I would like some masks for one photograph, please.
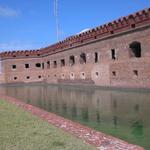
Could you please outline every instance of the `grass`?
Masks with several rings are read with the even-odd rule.
[[[95,150],[95,148],[87,144],[86,144],[81,140],[67,133],[62,131],[62,130],[55,127],[46,122],[21,109],[16,106],[9,103],[3,100],[0,100],[0,150]]]

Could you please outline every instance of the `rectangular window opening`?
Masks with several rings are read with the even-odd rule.
[[[99,53],[95,52],[95,63],[99,62],[98,61],[98,54]]]
[[[25,64],[25,68],[29,68],[29,64]]]
[[[14,80],[17,80],[17,77],[14,77]]]
[[[116,76],[116,71],[112,71],[112,75],[115,76]]]
[[[114,61],[116,58],[116,53],[115,49],[111,49],[111,57]]]
[[[61,59],[61,67],[65,66],[65,59]]]
[[[27,76],[26,79],[30,79],[30,76]]]
[[[76,65],[75,64],[75,56],[71,55],[73,56],[70,56],[70,66]]]
[[[47,69],[50,69],[50,61],[48,61],[47,64]]]
[[[16,65],[12,65],[12,69],[16,69]]]
[[[133,70],[134,75],[137,76],[138,76],[138,70]]]
[[[53,63],[53,67],[56,68],[57,68],[57,61],[54,61]]]
[[[44,69],[44,63],[42,63],[42,69]]]

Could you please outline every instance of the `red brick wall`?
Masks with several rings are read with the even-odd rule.
[[[150,11],[149,9],[144,12],[140,12],[142,20],[138,21],[139,15],[137,12],[136,15],[131,15],[127,17],[122,20],[118,20],[117,28],[113,27],[114,33],[104,34],[104,28],[107,29],[112,30],[110,23],[109,25],[103,27],[103,32],[99,33],[102,28],[97,28],[90,31],[86,33],[69,38],[64,41],[43,49],[35,51],[15,52],[11,52],[1,53],[0,55],[3,63],[2,68],[4,74],[0,74],[0,82],[12,83],[19,82],[39,82],[43,81],[45,82],[52,83],[65,82],[63,83],[94,84],[100,86],[119,87],[150,88],[150,24]],[[133,41],[137,41],[141,43],[141,58],[132,57],[131,48],[130,50],[129,46]],[[80,64],[80,57],[81,53],[86,53],[86,64]],[[75,60],[75,65],[71,66],[69,62],[69,57],[74,54]],[[116,59],[112,61],[111,54],[111,49],[115,49],[116,53],[115,55]],[[41,65],[40,69],[34,66],[36,63],[44,64],[44,70]],[[99,58],[97,63],[95,63],[95,52],[97,52]],[[63,58],[65,61],[65,66],[61,67],[61,61]],[[53,66],[53,61],[57,61],[57,66],[55,69]],[[129,21],[126,25],[122,23],[127,19]],[[11,69],[14,64],[18,67],[15,69]],[[25,68],[25,64],[29,64],[30,68]],[[135,22],[135,28],[130,27]],[[50,62],[50,68],[47,68],[48,65],[47,62]],[[17,78],[15,81],[15,76]],[[144,19],[145,13],[146,15]],[[92,38],[96,36],[96,38]]]

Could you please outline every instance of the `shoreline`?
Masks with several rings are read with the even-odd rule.
[[[29,112],[35,116],[36,116],[59,128],[66,132],[71,134],[81,139],[87,143],[92,145],[96,147],[97,149],[101,150],[105,149],[106,150],[111,150],[109,149],[116,150],[116,149],[123,150],[127,149],[130,150],[143,150],[145,149],[141,147],[136,145],[130,144],[120,139],[95,130],[86,126],[79,124],[81,123],[71,121],[71,120],[64,118],[53,113],[51,113],[39,108],[25,103],[18,100],[18,99],[4,95],[0,95],[0,98],[18,106],[19,107]]]

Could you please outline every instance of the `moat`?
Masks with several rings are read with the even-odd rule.
[[[81,123],[95,129],[100,131],[114,136],[127,141],[131,143],[136,144],[142,146],[146,149],[150,149],[150,116],[149,118],[150,110],[150,91],[124,90],[106,90],[98,88],[89,87],[69,86],[43,85],[33,85],[13,85],[4,87],[0,86],[0,94],[4,93],[9,96],[17,98],[27,103],[57,114],[64,117]]]

